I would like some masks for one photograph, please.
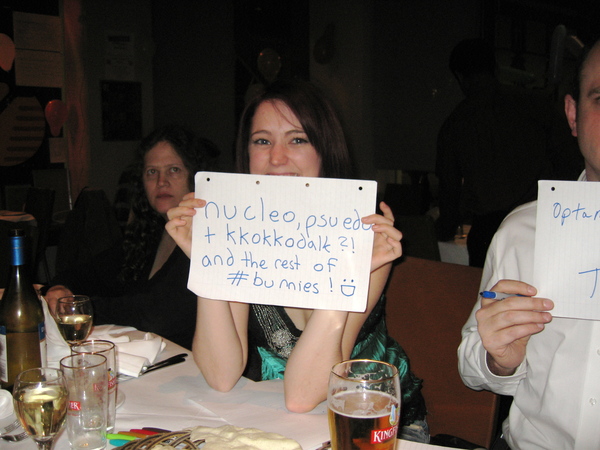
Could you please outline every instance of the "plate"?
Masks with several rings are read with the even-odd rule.
[[[125,395],[121,390],[117,389],[116,402],[116,409],[120,408],[124,403],[125,401]]]

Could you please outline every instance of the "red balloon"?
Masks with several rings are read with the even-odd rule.
[[[11,70],[15,56],[15,45],[12,39],[8,36],[6,34],[0,33],[0,66],[3,70],[7,72]]]
[[[68,112],[67,107],[61,100],[52,100],[45,106],[45,116],[47,121],[50,126],[50,130],[52,135],[56,137],[60,134],[61,129],[67,119]]]

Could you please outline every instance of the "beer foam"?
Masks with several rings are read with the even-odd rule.
[[[330,402],[330,409],[339,414],[348,417],[360,419],[365,418],[377,418],[389,415],[393,405],[397,405],[397,400],[389,394],[376,391],[367,391],[362,393],[345,391],[334,395]]]

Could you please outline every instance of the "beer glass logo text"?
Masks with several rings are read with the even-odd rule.
[[[81,403],[78,401],[69,401],[69,410],[74,411],[81,411]]]
[[[398,430],[398,425],[395,425],[386,429],[380,430],[375,430],[371,431],[371,444],[375,444],[382,443],[392,438],[395,438]]]
[[[109,375],[108,388],[109,390],[117,386],[117,379],[116,372],[112,369],[109,370]]]

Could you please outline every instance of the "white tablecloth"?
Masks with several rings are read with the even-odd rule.
[[[118,390],[125,396],[124,403],[117,410],[116,431],[125,431],[147,427],[154,427],[173,431],[196,426],[207,426],[216,427],[228,424],[244,427],[252,427],[281,434],[298,441],[304,450],[316,449],[324,442],[329,440],[329,433],[325,402],[308,414],[289,413],[285,408],[283,397],[283,382],[279,380],[260,382],[243,379],[228,393],[221,393],[209,388],[192,358],[190,351],[185,362],[151,372],[138,378],[119,383]],[[28,439],[19,443],[8,443],[0,440],[0,448],[10,450],[35,450],[33,442]],[[167,340],[167,346],[156,360],[162,360],[187,350]],[[396,448],[402,450],[439,450],[443,448],[401,441]],[[71,450],[64,427],[54,446],[54,450]],[[107,449],[115,448],[108,444]]]
[[[442,242],[438,242],[438,246],[439,248],[441,261],[449,263],[465,265],[469,265],[469,260],[468,253],[466,245],[466,240],[463,240],[464,243],[458,243],[455,241]]]
[[[194,362],[190,351],[186,351],[189,355],[185,362],[151,372],[138,378],[119,383],[118,389],[125,397],[123,405],[117,409],[116,431],[126,431],[137,428],[154,427],[173,431],[196,426],[209,426],[216,427],[228,424],[244,427],[256,427],[266,431],[276,432],[297,440],[305,450],[317,448],[325,441],[329,440],[327,416],[323,407],[313,414],[293,414],[285,409],[283,401],[283,382],[278,380],[257,383],[247,379],[241,379],[234,389],[227,393],[219,393],[208,386]],[[159,361],[187,350],[167,340],[167,345],[157,359]],[[8,443],[0,440],[0,449],[33,450],[32,441],[28,439],[19,443]],[[71,450],[64,427],[54,446],[54,450]],[[107,449],[114,448],[108,444]]]
[[[464,231],[463,234],[456,235],[454,241],[438,242],[441,260],[443,262],[465,265],[469,265],[469,259],[467,247],[467,239],[470,229],[470,225],[467,224],[462,227]]]

